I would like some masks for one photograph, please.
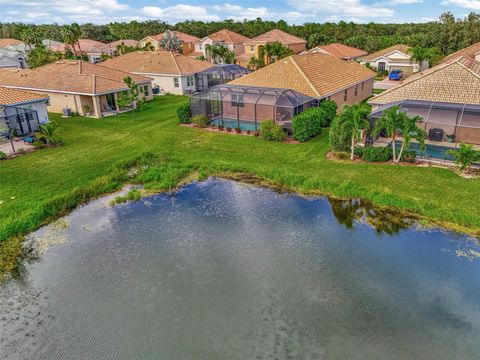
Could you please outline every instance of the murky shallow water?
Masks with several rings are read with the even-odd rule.
[[[21,273],[8,281],[0,288],[0,358],[6,359],[480,359],[480,261],[476,261],[478,247],[474,241],[458,234],[406,229],[402,221],[380,222],[386,215],[373,216],[380,233],[365,224],[351,220],[363,209],[358,202],[330,202],[326,199],[311,200],[228,181],[211,179],[203,183],[192,183],[174,194],[163,194],[138,202],[112,207],[104,206],[105,198],[77,210],[57,224],[34,234],[42,252],[38,260],[27,263]],[[374,214],[370,208],[362,213]]]

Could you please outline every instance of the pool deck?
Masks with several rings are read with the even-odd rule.
[[[455,149],[456,148],[461,144],[457,142],[445,142],[447,141],[440,142],[428,140],[425,140],[425,144],[428,145],[432,145],[451,148]],[[380,137],[373,144],[373,146],[378,147],[387,147],[391,143],[391,139],[390,138]],[[473,149],[480,151],[480,145],[473,145]],[[402,141],[403,139],[402,137],[398,137],[396,141]],[[415,140],[412,140],[412,143],[419,143]]]

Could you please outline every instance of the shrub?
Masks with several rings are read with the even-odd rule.
[[[273,120],[269,119],[270,120],[265,120],[260,123],[260,134],[265,140],[272,141],[278,141],[280,142],[285,140],[287,136],[286,132],[284,131],[282,126],[278,124],[276,124]]]
[[[455,157],[455,163],[460,171],[467,173],[469,172],[472,165],[476,162],[480,160],[480,151],[476,151],[473,147],[473,145],[461,143],[458,149],[453,150],[448,150],[447,153]]]
[[[246,132],[247,135],[250,135],[251,134],[251,130],[247,129]]]
[[[292,122],[292,126],[295,140],[302,142],[306,141],[315,136],[321,133],[322,125],[324,122],[327,115],[324,110],[318,107],[310,108],[294,117]]]
[[[346,152],[335,152],[334,154],[335,158],[341,160],[345,160],[350,159],[350,153]]]
[[[366,146],[363,151],[363,154],[362,159],[369,162],[386,162],[390,160],[392,156],[391,148],[387,147],[382,147]]]
[[[337,152],[342,151],[349,151],[351,144],[351,136],[348,132],[343,130],[341,125],[341,121],[340,117],[335,117],[331,125],[329,133],[329,140],[332,150]]]
[[[232,128],[231,127],[227,127],[226,130],[227,132],[231,132]]]
[[[176,111],[177,115],[178,123],[183,124],[190,124],[191,122],[190,118],[191,116],[189,103],[183,103],[178,107]]]
[[[356,157],[362,158],[364,153],[364,150],[365,148],[361,146],[356,146],[354,149],[354,153]]]
[[[241,128],[235,128],[235,132],[239,134],[242,132]]]
[[[412,150],[404,150],[401,157],[401,161],[406,162],[411,162],[411,163],[415,162],[416,158],[416,152]]]
[[[224,127],[220,125],[219,124],[218,129],[219,131],[223,131],[224,129]]]
[[[3,160],[7,158],[7,154],[5,152],[1,151],[0,152],[0,160]]]
[[[208,119],[205,115],[201,114],[203,115],[198,115],[193,117],[190,121],[198,127],[203,128],[207,127]]]
[[[328,101],[324,101],[320,104],[320,108],[324,111],[325,116],[323,119],[322,127],[329,127],[335,118],[336,117],[337,107],[337,103],[332,100],[326,100]]]

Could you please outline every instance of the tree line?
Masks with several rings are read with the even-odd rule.
[[[267,21],[260,19],[239,21],[229,20],[207,22],[191,20],[177,23],[173,25],[161,20],[121,22],[99,25],[89,23],[80,25],[80,37],[106,42],[124,39],[131,39],[140,40],[146,36],[160,33],[166,30],[181,31],[201,38],[216,31],[226,28],[251,38],[273,29],[277,28],[307,40],[308,48],[334,42],[339,42],[366,50],[370,53],[396,44],[401,43],[414,47],[434,48],[444,56],[480,41],[480,13],[472,13],[463,18],[455,18],[452,13],[447,12],[441,15],[437,21],[422,23],[388,24],[373,23],[361,24],[341,21],[337,23],[306,23],[302,25],[290,25],[283,20],[275,21]],[[1,23],[0,32],[2,38],[20,38],[22,32],[27,28],[33,31],[41,38],[63,41],[62,30],[62,25],[56,24],[46,24],[38,25],[19,23]]]

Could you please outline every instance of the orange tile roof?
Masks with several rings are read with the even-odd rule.
[[[475,58],[475,54],[476,55],[480,53],[480,42],[477,43],[470,46],[460,50],[449,55],[442,60],[442,63],[451,61],[456,60],[461,57],[463,56],[467,56],[473,58]]]
[[[95,40],[87,39],[79,39],[79,43],[82,53],[87,51],[92,48],[103,47],[101,46],[107,45],[103,43]],[[57,51],[64,52],[67,45],[70,49],[72,47],[63,43],[60,43],[62,44],[49,46],[52,50]],[[78,52],[78,45],[75,45],[75,48]]]
[[[307,42],[303,39],[299,38],[283,31],[278,29],[273,29],[252,39],[248,43],[271,43],[277,41],[285,45],[289,45],[303,43]]]
[[[222,42],[236,44],[242,44],[245,42],[250,40],[250,38],[227,29],[223,29],[206,36],[215,42]]]
[[[48,96],[17,89],[7,88],[0,87],[0,105],[18,105],[18,104],[34,102],[42,100],[48,100],[49,98]]]
[[[9,45],[16,45],[23,44],[23,42],[19,40],[11,38],[0,38],[0,48],[3,48]]]
[[[475,104],[480,105],[480,63],[468,57],[462,57],[454,61],[441,64],[414,75],[403,81],[400,85],[386,91],[372,98],[369,103],[379,105],[406,100],[415,100],[458,103],[463,104]]]
[[[374,78],[376,74],[372,71],[354,61],[344,61],[327,54],[319,53],[311,53],[307,54],[290,56],[228,83],[235,85],[255,86],[266,87],[292,89],[311,97],[320,98],[325,97],[364,81]]]
[[[169,30],[169,31],[171,35],[176,34],[179,39],[180,40],[185,43],[194,43],[200,40],[199,38],[179,31]],[[148,36],[156,41],[161,41],[165,35],[165,32],[156,35]],[[144,39],[140,40],[143,41],[143,40]]]
[[[378,51],[370,54],[361,58],[362,61],[372,61],[378,58],[389,54],[396,51],[399,51],[405,54],[408,54],[410,49],[412,49],[408,46],[403,44],[398,44]]]
[[[115,51],[117,46],[122,45],[122,44],[126,46],[136,47],[137,46],[139,42],[136,40],[128,39],[124,39],[126,40],[119,40],[106,44],[96,47],[92,47],[88,49],[87,48],[87,52],[92,53],[102,53]]]
[[[0,86],[39,91],[46,91],[94,95],[125,90],[128,88],[122,79],[129,76],[136,82],[140,84],[150,82],[151,78],[141,76],[99,65],[77,60],[62,60],[33,69],[0,69]]]
[[[190,75],[207,69],[213,66],[211,63],[195,59],[189,56],[174,53],[167,51],[136,51],[104,61],[102,65],[112,68],[136,73],[151,74]]]
[[[327,44],[329,45],[316,46],[308,52],[314,52],[323,51],[341,59],[348,60],[356,58],[362,56],[368,55],[368,52],[363,50],[338,43]]]

